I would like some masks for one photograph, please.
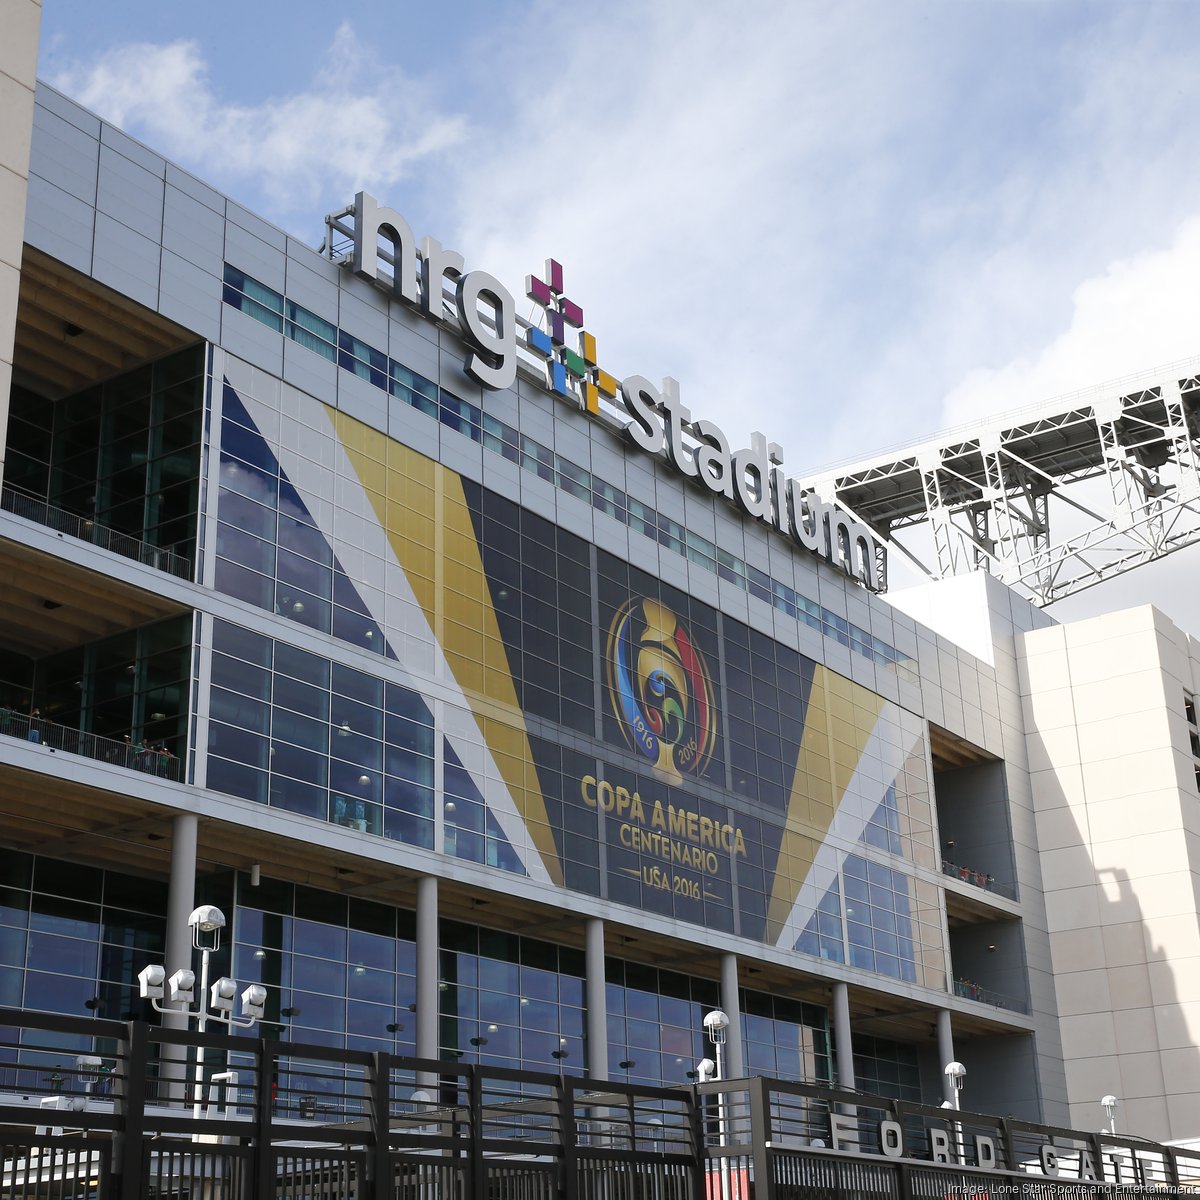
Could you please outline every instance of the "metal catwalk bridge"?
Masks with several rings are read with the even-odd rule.
[[[1200,357],[1011,414],[995,424],[957,432],[899,452],[828,471],[806,482],[874,529],[932,579],[985,569],[1041,607],[1200,540]]]

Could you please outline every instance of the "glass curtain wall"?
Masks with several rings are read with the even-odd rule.
[[[19,387],[13,390],[8,436],[6,484],[95,524],[194,559],[205,376],[204,347],[201,343],[54,402]]]
[[[181,756],[185,745],[189,702],[190,658],[193,619],[186,614],[37,660],[10,653],[0,654],[0,704],[25,714],[36,707],[43,719],[71,729],[118,741],[128,736],[132,745],[165,743],[176,758]]]
[[[263,1035],[282,1040],[356,1050],[415,1055],[416,955],[414,914],[407,910],[265,878],[254,888],[244,874],[205,879],[200,899],[220,905],[232,919],[232,938],[219,953],[212,969],[269,987]],[[136,973],[164,954],[167,883],[0,849],[0,1006],[120,1020],[157,1018],[137,996]],[[584,952],[539,939],[443,919],[440,930],[439,1012],[440,1055],[444,1060],[579,1075],[589,1068],[584,1032]],[[610,956],[606,963],[610,1079],[650,1085],[685,1083],[695,1078],[696,1062],[712,1052],[702,1036],[702,1017],[720,1000],[717,982]],[[748,989],[741,996],[747,1074],[824,1084],[833,1078],[827,1013],[823,1007]],[[861,1035],[855,1038],[855,1068],[860,1088],[915,1101],[921,1097],[916,1047]],[[0,1081],[16,1067],[0,1060]]]

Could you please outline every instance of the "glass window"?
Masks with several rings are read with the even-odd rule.
[[[287,323],[286,328],[287,336],[301,345],[333,361],[337,358],[335,347],[336,337],[336,329],[332,324],[290,301],[286,301]]]

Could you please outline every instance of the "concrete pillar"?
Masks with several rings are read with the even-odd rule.
[[[744,1062],[738,976],[738,959],[734,953],[722,954],[720,988],[721,1006],[729,1019],[725,1052],[725,1071],[727,1079],[743,1079],[746,1075]]]
[[[439,986],[438,884],[436,877],[429,876],[419,879],[417,886],[416,932],[416,1053],[418,1057],[437,1059],[439,1055]]]
[[[837,1086],[852,1091],[856,1086],[848,993],[848,985],[843,982],[835,982],[833,986],[832,1009],[834,1038],[837,1066]]]
[[[600,918],[591,918],[586,924],[585,961],[586,980],[585,985],[587,1052],[587,1073],[590,1078],[605,1080],[609,1078],[608,1059],[604,923]]]
[[[937,1014],[938,1069],[942,1079],[943,1099],[955,1103],[955,1094],[953,1086],[944,1073],[945,1066],[955,1060],[951,1015],[949,1010],[941,1009]]]
[[[168,977],[179,968],[191,967],[193,947],[188,918],[195,907],[195,890],[198,832],[198,818],[193,814],[179,814],[173,818],[171,862],[167,912],[165,967]]]
[[[195,891],[198,835],[198,818],[193,814],[177,814],[172,824],[171,866],[167,906],[164,966],[168,978],[179,968],[192,968],[193,947],[188,918],[195,907]],[[184,1051],[174,1054],[169,1046],[164,1052],[161,1067],[161,1078],[167,1088],[163,1100],[183,1100],[186,1087],[187,1061]],[[187,1029],[189,1019],[181,1013],[164,1013],[161,1021],[165,1028]]]

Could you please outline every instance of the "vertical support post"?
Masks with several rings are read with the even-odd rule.
[[[559,1123],[559,1153],[558,1157],[561,1173],[559,1194],[567,1200],[578,1200],[581,1192],[579,1173],[578,1134],[575,1118],[575,1079],[560,1074],[555,1086],[558,1103]]]
[[[478,1065],[468,1066],[467,1082],[470,1116],[470,1136],[468,1161],[469,1181],[463,1192],[473,1200],[487,1200],[488,1188],[486,1173],[486,1161],[483,1148],[483,1104],[482,1071]]]
[[[374,1052],[371,1057],[371,1072],[370,1087],[372,1138],[370,1156],[370,1186],[369,1195],[375,1200],[390,1200],[393,1191],[390,1178],[390,1081],[389,1056],[381,1052]]]
[[[720,983],[721,1005],[729,1020],[726,1038],[724,1070],[722,1077],[729,1079],[741,1079],[745,1077],[738,977],[738,959],[734,953],[726,953],[721,956],[721,976]]]
[[[598,918],[590,918],[586,924],[585,956],[587,1023],[587,1076],[594,1079],[605,1080],[609,1078],[607,1027],[604,922]]]
[[[1167,1181],[1173,1193],[1177,1195],[1181,1193],[1181,1182],[1178,1164],[1178,1159],[1175,1147],[1165,1146],[1163,1150],[1168,1177]]]
[[[705,1099],[701,1096],[697,1085],[693,1084],[690,1089],[689,1118],[693,1172],[692,1177],[691,1200],[706,1200],[708,1185],[708,1170],[709,1164],[707,1155],[705,1121]]]
[[[767,1147],[772,1138],[768,1082],[765,1078],[759,1077],[750,1081],[749,1095],[750,1101],[751,1135],[750,1141],[755,1185],[756,1200],[773,1200],[775,1190],[770,1153]]]
[[[258,1066],[255,1110],[254,1167],[256,1184],[252,1194],[259,1196],[273,1196],[276,1191],[276,1175],[272,1139],[273,1100],[277,1066],[278,1043],[259,1038],[258,1047]]]
[[[1001,1163],[1002,1167],[1010,1171],[1020,1170],[1014,1142],[1013,1133],[1009,1117],[1003,1117],[1000,1122],[1000,1127],[1003,1144]]]
[[[944,1100],[957,1107],[957,1092],[951,1079],[945,1075],[943,1069],[947,1064],[956,1061],[954,1047],[950,1010],[939,1009],[937,1013],[937,1040],[939,1059],[939,1074],[941,1074]]]
[[[198,819],[195,814],[183,813],[175,816],[172,823],[171,869],[168,896],[164,967],[168,978],[178,969],[192,967],[192,935],[187,921],[195,905],[195,891],[198,833]],[[161,1102],[186,1102],[187,1054],[183,1048],[164,1045],[160,1068],[160,1077],[163,1093],[159,1098]],[[166,1029],[188,1029],[188,1019],[184,1013],[163,1013],[162,1025]]]
[[[121,1200],[142,1200],[146,1193],[145,1182],[142,1177],[145,1165],[144,1140],[145,1129],[146,1077],[148,1062],[148,1025],[141,1021],[128,1022],[124,1043],[117,1105],[120,1116],[113,1165],[119,1180],[116,1196]]]
[[[434,1060],[439,1058],[439,992],[438,987],[439,965],[438,882],[435,876],[418,879],[417,888],[416,936],[416,1057]],[[422,1074],[417,1080],[418,1086],[436,1092],[437,1079]]]
[[[848,985],[843,982],[834,982],[832,998],[835,1048],[837,1060],[837,1086],[847,1090],[854,1090],[856,1086],[848,993]]]

